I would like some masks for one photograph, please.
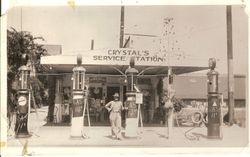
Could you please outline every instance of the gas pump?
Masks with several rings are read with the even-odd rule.
[[[218,72],[214,70],[216,66],[216,62],[215,58],[210,58],[209,61],[209,66],[210,70],[207,74],[208,80],[207,88],[208,86],[208,116],[207,133],[207,137],[210,139],[221,139],[221,128],[220,130],[221,122],[221,114],[220,99],[220,95],[218,92],[218,77],[219,73]]]
[[[17,99],[17,111],[15,129],[15,134],[16,138],[26,138],[31,136],[31,134],[29,134],[28,127],[28,118],[30,107],[30,100],[31,102],[30,95],[30,73],[31,69],[26,65],[26,62],[28,59],[27,55],[24,54],[22,57],[22,62],[25,64],[18,69],[20,74],[19,75],[19,83],[20,87],[17,93],[18,94]]]
[[[81,56],[77,56],[77,66],[73,68],[73,108],[73,112],[71,124],[71,137],[85,137],[85,135],[83,132],[84,119],[84,115],[86,108],[86,103],[84,103],[86,98],[85,89],[84,90],[85,84],[85,73],[86,71],[84,67],[82,65],[81,67],[82,61],[82,60]]]
[[[126,104],[127,110],[126,125],[125,132],[125,136],[130,137],[137,137],[138,123],[138,109],[136,103],[136,91],[134,88],[135,83],[136,85],[138,70],[134,68],[135,63],[134,58],[131,58],[129,67],[125,72],[125,73],[127,77],[127,89],[126,93],[127,99]]]

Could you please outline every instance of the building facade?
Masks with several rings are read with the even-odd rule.
[[[138,88],[143,94],[143,102],[142,109],[143,117],[145,122],[153,122],[156,113],[156,109],[160,106],[160,99],[159,86],[160,80],[166,77],[169,68],[172,68],[174,75],[173,85],[176,97],[183,100],[186,104],[190,104],[193,100],[197,101],[206,102],[207,94],[207,77],[205,73],[201,76],[183,75],[192,72],[208,69],[206,61],[192,60],[188,58],[179,58],[175,56],[167,56],[163,54],[158,54],[153,51],[145,50],[138,50],[123,48],[117,49],[93,50],[82,53],[82,65],[86,70],[85,84],[88,89],[88,102],[90,114],[92,121],[101,122],[108,120],[108,112],[105,110],[104,105],[111,100],[114,93],[119,93],[121,102],[126,102],[126,78],[125,71],[129,66],[129,61],[131,57],[135,57],[135,67],[139,72],[137,83]],[[41,58],[41,63],[47,70],[49,75],[51,96],[49,104],[50,111],[51,119],[55,118],[54,113],[60,110],[60,114],[69,115],[70,111],[71,95],[73,83],[72,76],[72,70],[76,65],[76,58],[77,54],[65,55],[57,55],[45,56]],[[237,76],[235,83],[235,97],[236,101],[240,102],[239,106],[245,106],[245,76]],[[227,83],[226,76],[222,75],[219,81],[219,90],[223,95],[226,100],[227,98]],[[58,118],[62,121],[63,121],[63,118]]]

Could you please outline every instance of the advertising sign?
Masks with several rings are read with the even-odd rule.
[[[83,99],[73,99],[73,105],[74,103],[73,108],[73,117],[82,117],[83,115]]]
[[[136,93],[136,104],[142,104],[143,102],[143,94],[141,93]]]
[[[208,119],[210,124],[218,123],[219,125],[220,121],[220,103],[218,98],[217,100],[217,96],[209,96],[209,99],[211,99],[211,101],[209,101],[208,108]]]

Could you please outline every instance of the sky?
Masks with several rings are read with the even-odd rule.
[[[175,44],[172,46],[177,52],[192,58],[190,61],[201,60],[208,63],[208,58],[215,57],[217,60],[217,70],[222,74],[227,74],[227,48],[226,25],[226,6],[125,6],[125,34],[137,34],[153,35],[157,37],[148,37],[130,36],[132,41],[131,47],[138,49],[155,49],[160,50],[165,41],[163,34],[164,31],[163,18],[173,18],[171,23],[174,27],[171,31],[176,33],[167,39]],[[120,6],[79,6],[75,8],[67,7],[46,7],[16,7],[8,11],[8,15],[7,22],[8,28],[13,27],[18,30],[30,31],[35,36],[42,36],[45,40],[42,44],[53,44],[62,45],[62,53],[65,54],[84,52],[90,49],[91,42],[92,38],[95,42],[94,49],[119,48],[120,18]],[[247,74],[248,60],[248,19],[242,7],[238,6],[233,6],[232,11],[233,33],[234,74]],[[129,36],[125,35],[125,39]]]

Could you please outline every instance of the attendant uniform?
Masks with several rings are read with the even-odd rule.
[[[111,101],[105,105],[105,108],[109,110],[110,112],[109,118],[110,118],[111,127],[112,137],[116,136],[116,138],[121,139],[121,111],[124,109],[121,101],[117,100],[113,100],[115,101]]]

